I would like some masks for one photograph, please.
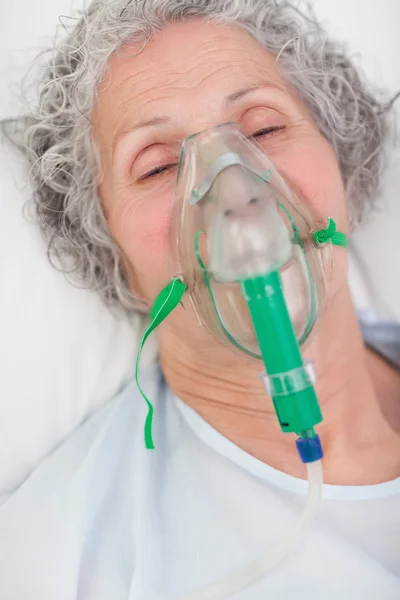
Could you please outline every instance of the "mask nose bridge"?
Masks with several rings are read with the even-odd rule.
[[[237,154],[227,152],[219,157],[213,162],[208,170],[205,178],[199,187],[195,188],[192,192],[190,203],[195,204],[204,198],[207,194],[216,184],[221,185],[221,180],[226,176],[226,172],[229,172],[232,167],[237,167],[244,170],[248,177],[251,172],[254,176],[257,175],[246,166]],[[233,197],[237,197],[237,188],[233,196]],[[242,179],[243,172],[238,180]]]

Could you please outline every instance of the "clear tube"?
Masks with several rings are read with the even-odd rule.
[[[261,578],[270,570],[275,567],[292,552],[305,536],[309,530],[315,517],[321,499],[323,479],[322,464],[319,460],[307,464],[308,479],[309,483],[307,500],[304,508],[297,522],[277,544],[256,561],[237,571],[231,576],[223,581],[212,584],[202,590],[186,596],[180,600],[222,600],[254,583]]]

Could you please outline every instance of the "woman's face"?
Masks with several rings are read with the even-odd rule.
[[[311,209],[322,217],[331,216],[342,230],[347,230],[346,208],[341,177],[333,150],[317,129],[306,109],[289,87],[280,73],[274,58],[240,27],[213,24],[198,20],[170,25],[154,35],[143,51],[136,55],[142,43],[126,45],[111,58],[93,115],[94,132],[100,151],[104,174],[100,192],[110,230],[122,249],[134,293],[152,302],[171,276],[167,264],[167,232],[181,144],[185,138],[206,128],[230,121],[238,122],[245,135],[252,135],[269,128],[269,132],[256,139],[294,190],[309,203]]]

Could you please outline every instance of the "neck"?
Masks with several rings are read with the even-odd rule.
[[[399,405],[400,375],[364,347],[348,289],[330,307],[320,324],[316,336],[304,353],[304,358],[314,360],[317,378],[316,390],[325,421],[317,427],[325,451],[324,472],[326,482],[339,485],[364,485],[380,483],[400,476],[400,437],[389,425],[384,415],[391,415],[391,425],[395,424],[400,412],[394,407]],[[195,350],[166,326],[160,334],[160,358],[164,374],[172,391],[204,418],[208,423],[242,449],[271,466],[295,476],[303,477],[305,472],[295,449],[295,436],[281,432],[274,410],[259,376],[263,369],[262,362],[252,360],[208,340],[207,353]]]

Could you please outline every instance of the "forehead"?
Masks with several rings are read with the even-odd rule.
[[[265,49],[249,34],[239,26],[218,24],[199,20],[194,20],[186,22],[171,24],[154,34],[141,52],[142,42],[125,44],[110,59],[106,76],[100,87],[95,113],[100,116],[103,126],[106,115],[110,127],[123,126],[125,121],[150,119],[166,109],[183,111],[187,108],[198,106],[204,98],[218,102],[219,97],[229,95],[232,90],[266,84],[286,91],[285,82],[276,64],[275,57]]]

